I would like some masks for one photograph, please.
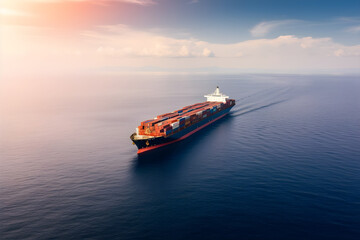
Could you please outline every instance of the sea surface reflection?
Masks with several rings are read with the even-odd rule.
[[[1,82],[0,109],[0,239],[358,239],[360,235],[358,224],[360,220],[360,124],[360,82],[358,77],[344,76],[254,75],[96,75],[92,76],[67,76],[12,79]],[[140,155],[136,151],[129,138],[140,121],[204,100],[203,95],[214,90],[217,85],[225,93],[238,101],[230,114],[181,142]]]

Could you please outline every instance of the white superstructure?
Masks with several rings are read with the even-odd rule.
[[[219,87],[217,87],[215,91],[213,92],[215,93],[209,94],[203,96],[206,97],[208,102],[223,102],[225,103],[227,98],[228,98],[230,97],[225,95],[221,93],[220,92]]]

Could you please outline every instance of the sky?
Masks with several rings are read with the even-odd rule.
[[[189,73],[281,73],[360,74],[360,1],[284,0],[146,0],[1,0],[0,57],[2,74],[63,73],[81,71],[89,72],[142,73],[156,72]]]

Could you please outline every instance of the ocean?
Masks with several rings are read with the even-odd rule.
[[[127,75],[101,74],[87,75],[76,74],[64,76],[41,76],[1,80],[0,101],[0,239],[248,239],[360,239],[360,78],[356,76],[255,74],[229,75],[183,75],[149,74]],[[216,87],[237,101],[230,114],[181,142],[138,156],[129,138],[141,121],[205,100],[204,95],[214,91]]]

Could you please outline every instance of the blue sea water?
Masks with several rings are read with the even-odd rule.
[[[46,77],[40,76],[35,79],[15,79],[3,83],[0,98],[0,239],[265,239],[360,239],[360,78],[350,76],[250,75],[111,75]],[[204,101],[203,95],[213,91],[217,85],[226,94],[237,100],[237,104],[229,115],[181,142],[142,156],[137,156],[135,147],[128,138],[140,122],[193,103]]]

